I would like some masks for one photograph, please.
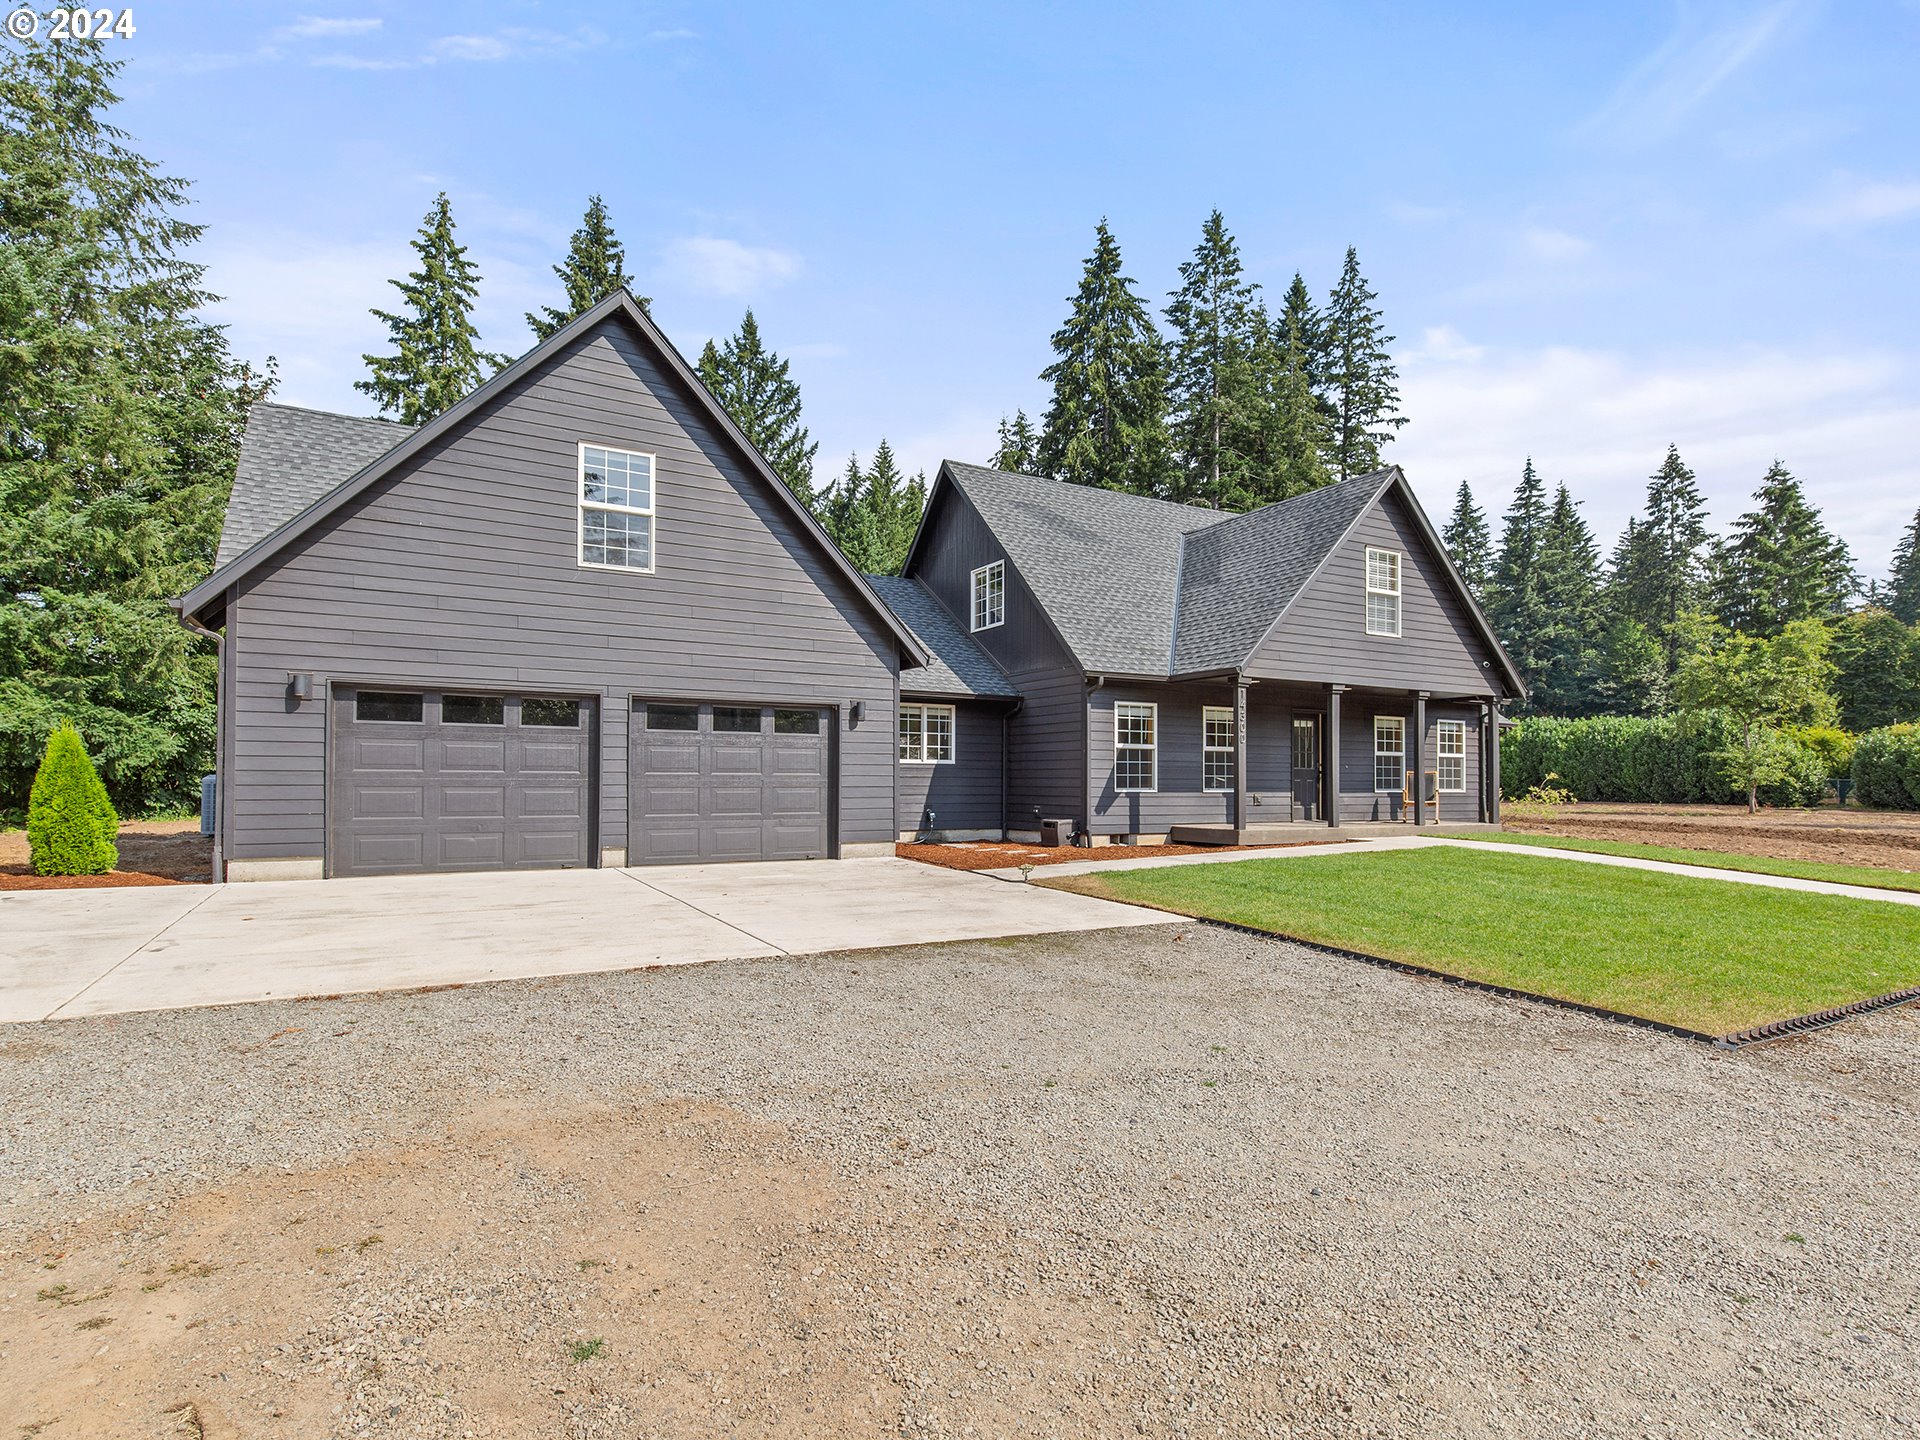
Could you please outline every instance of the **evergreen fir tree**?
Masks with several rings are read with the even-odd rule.
[[[925,474],[908,477],[899,468],[889,443],[883,439],[875,451],[871,465],[863,471],[856,456],[851,457],[844,477],[822,498],[821,519],[830,536],[856,568],[866,574],[898,575],[916,533],[926,501]]]
[[[1455,508],[1443,534],[1443,541],[1455,566],[1475,596],[1484,603],[1489,591],[1493,556],[1490,527],[1483,511],[1477,506],[1470,485],[1463,479],[1458,488]]]
[[[816,504],[812,473],[817,446],[802,423],[800,390],[789,374],[789,362],[765,347],[753,311],[747,310],[738,334],[717,348],[710,339],[700,355],[697,368],[702,381],[797,498],[812,509]]]
[[[471,316],[480,276],[454,237],[455,228],[447,193],[441,191],[412,244],[421,265],[404,280],[389,281],[400,293],[405,307],[400,311],[372,311],[388,328],[393,355],[363,355],[371,376],[354,387],[375,398],[381,410],[408,425],[419,425],[439,415],[477,387],[493,371],[506,363],[506,357],[479,350]]]
[[[1708,539],[1704,499],[1676,447],[1670,446],[1662,465],[1649,480],[1645,518],[1632,525],[1615,556],[1608,593],[1609,612],[1636,620],[1661,645],[1669,677],[1677,670],[1685,644],[1680,618],[1699,607],[1704,591],[1703,551]]]
[[[1833,624],[1833,659],[1838,670],[1833,687],[1839,707],[1841,725],[1856,732],[1920,720],[1920,625],[1903,622],[1887,609],[1870,607],[1849,613]]]
[[[1252,457],[1246,500],[1251,505],[1267,504],[1318,488],[1333,480],[1325,461],[1330,434],[1326,409],[1313,390],[1310,358],[1299,331],[1282,320],[1269,328],[1262,320],[1251,357],[1258,390],[1257,426],[1251,446]]]
[[[0,47],[0,361],[0,809],[22,809],[48,738],[68,718],[92,738],[109,793],[128,812],[189,803],[213,760],[214,650],[175,623],[166,602],[210,571],[247,408],[272,384],[232,358],[222,330],[201,317],[210,303],[201,267],[184,258],[203,230],[182,217],[188,186],[160,172],[109,120],[119,62],[97,41]]]
[[[999,423],[996,450],[989,463],[991,468],[1012,473],[1034,475],[1041,474],[1038,457],[1039,435],[1022,408],[1010,422],[1003,416]]]
[[[1264,348],[1266,323],[1253,298],[1259,287],[1244,280],[1238,248],[1217,209],[1208,217],[1193,256],[1179,267],[1182,283],[1164,312],[1172,334],[1168,347],[1172,427],[1181,469],[1178,497],[1219,508],[1246,509],[1258,488],[1252,474],[1262,429],[1263,399],[1254,369],[1255,354]]]
[[[1630,617],[1611,615],[1601,640],[1595,695],[1597,708],[1606,713],[1633,715],[1653,715],[1665,712],[1671,692],[1671,679],[1662,645],[1642,624]]]
[[[1859,586],[1846,545],[1827,530],[1794,477],[1776,459],[1756,493],[1757,508],[1739,517],[1729,541],[1718,550],[1713,568],[1714,611],[1723,623],[1739,633],[1774,635],[1794,620],[1836,617]]]
[[[1377,297],[1360,274],[1356,249],[1348,247],[1340,280],[1331,295],[1324,318],[1327,365],[1325,384],[1334,409],[1333,450],[1330,462],[1341,480],[1380,469],[1380,450],[1407,420],[1398,413],[1397,371],[1387,350],[1395,337],[1384,333],[1383,313],[1372,304]]]
[[[1488,587],[1488,614],[1511,658],[1530,686],[1536,686],[1547,665],[1546,640],[1547,620],[1541,570],[1549,516],[1544,487],[1529,456],[1505,518],[1500,549]]]
[[[1324,394],[1329,365],[1327,326],[1300,273],[1296,272],[1285,295],[1280,313],[1274,320],[1275,332],[1283,344],[1298,348],[1309,388],[1320,402],[1328,420],[1332,419],[1334,411]]]
[[[1909,625],[1920,623],[1920,512],[1916,512],[1914,519],[1904,533],[1893,553],[1891,577],[1886,592],[1886,606],[1898,619]]]
[[[1587,714],[1598,706],[1602,663],[1599,553],[1591,530],[1562,482],[1543,530],[1537,569],[1540,623],[1536,638],[1538,676],[1532,679],[1532,706],[1546,714],[1571,715]]]
[[[1057,359],[1040,376],[1054,388],[1037,453],[1041,472],[1065,481],[1149,495],[1166,495],[1171,487],[1173,468],[1168,434],[1165,359],[1162,343],[1148,312],[1122,271],[1120,250],[1104,220],[1097,227],[1095,252],[1086,262],[1067,322],[1051,338]]]
[[[566,260],[552,269],[563,285],[565,308],[544,307],[539,314],[529,312],[525,317],[537,340],[542,342],[617,289],[631,288],[634,282],[625,269],[625,250],[615,235],[601,195],[591,195],[581,226],[572,235]],[[634,297],[644,311],[651,303],[647,297]]]
[[[814,509],[828,535],[843,552],[851,555],[853,551],[852,535],[861,494],[865,485],[865,478],[857,454],[852,454],[840,479],[824,488],[816,497]]]

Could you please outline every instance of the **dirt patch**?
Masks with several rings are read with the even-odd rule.
[[[1840,810],[1763,810],[1750,816],[1742,807],[1577,804],[1560,807],[1552,813],[1530,807],[1509,807],[1503,814],[1504,828],[1525,833],[1708,850],[1761,857],[1877,867],[1909,873],[1920,872],[1920,815]]]
[[[897,856],[947,868],[967,871],[1017,867],[1021,865],[1042,866],[1093,861],[1222,854],[1242,851],[1289,849],[1320,842],[1300,842],[1290,845],[1228,846],[1200,846],[1180,844],[1103,846],[1087,849],[1068,846],[1046,847],[997,842],[966,842],[950,844],[896,844]]]
[[[25,830],[0,830],[0,890],[33,890],[206,883],[211,875],[211,838],[201,835],[198,820],[176,821],[130,821],[122,823],[117,842],[120,854],[119,868],[109,874],[90,876],[40,876],[31,871],[29,842]]]
[[[12,1294],[0,1381],[14,1423],[68,1437],[293,1436],[358,1433],[461,1436],[768,1435],[899,1436],[905,1429],[946,1434],[956,1413],[986,1433],[1014,1433],[1027,1417],[1054,1412],[1053,1435],[1099,1435],[1130,1427],[1113,1378],[1090,1385],[1077,1372],[1093,1347],[1128,1346],[1137,1322],[1005,1226],[943,1213],[885,1171],[838,1182],[778,1127],[752,1122],[722,1104],[682,1101],[535,1111],[498,1108],[448,1127],[444,1137],[331,1169],[245,1176],[156,1213],[151,1206],[33,1238],[4,1261]]]

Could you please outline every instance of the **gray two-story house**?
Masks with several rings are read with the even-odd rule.
[[[1397,467],[1238,515],[948,462],[941,468],[902,578],[874,582],[935,655],[934,664],[902,674],[898,799],[902,833],[947,838],[1036,833],[1042,820],[1065,819],[1083,839],[1229,843],[1401,823],[1497,824],[1499,708],[1525,687]]]
[[[1420,819],[1493,820],[1497,707],[1521,685],[1396,470],[1239,516],[945,464],[903,578],[858,575],[629,295],[610,296],[423,427],[266,404],[251,412],[214,572],[175,604],[183,622],[220,643],[215,877],[236,880],[499,869],[840,858],[890,854],[899,835],[1028,836],[1046,819],[1093,840],[1168,834],[1205,840],[1400,817],[1405,793]]]

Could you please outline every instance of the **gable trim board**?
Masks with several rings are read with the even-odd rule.
[[[171,604],[179,616],[201,620],[201,611],[294,541],[363,494],[401,464],[413,458],[520,381],[544,367],[581,337],[592,333],[610,316],[621,314],[665,363],[670,373],[765,484],[894,636],[915,665],[925,665],[930,657],[920,642],[873,590],[827,536],[817,519],[802,505],[626,288],[617,290],[492,377],[446,411],[417,429],[337,486],[285,520]]]

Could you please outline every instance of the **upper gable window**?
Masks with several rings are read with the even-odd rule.
[[[1004,562],[996,561],[971,571],[971,629],[975,632],[999,626],[1005,622],[1005,601]]]
[[[579,563],[584,566],[651,572],[654,567],[654,490],[655,456],[584,444],[580,445],[579,534]]]
[[[1396,637],[1402,635],[1401,596],[1402,555],[1398,552],[1368,547],[1366,553],[1365,629],[1367,634]]]

